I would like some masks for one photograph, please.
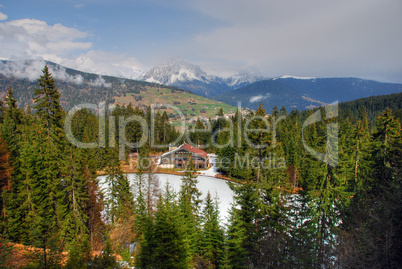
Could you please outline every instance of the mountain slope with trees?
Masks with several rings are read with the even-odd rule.
[[[130,102],[134,107],[138,107],[143,110],[152,105],[170,105],[178,107],[187,117],[199,116],[210,117],[215,116],[216,112],[215,108],[222,107],[226,113],[233,113],[235,108],[222,102],[220,102],[197,95],[189,91],[172,86],[165,86],[160,84],[108,76],[102,76],[70,69],[50,62],[46,62],[49,69],[54,75],[54,79],[60,93],[60,103],[63,108],[70,110],[75,106],[87,103],[97,104],[104,102],[111,105],[116,104],[127,106]],[[18,69],[13,62],[1,60],[0,63],[0,98],[4,98],[9,87],[12,87],[14,96],[18,102],[19,107],[24,108],[33,106],[33,94],[36,82],[26,78],[21,78],[19,72],[27,72],[31,65],[30,61],[27,61],[23,67],[18,66]],[[9,75],[2,74],[1,69]]]
[[[302,78],[282,77],[256,82],[241,88],[213,97],[214,99],[225,102],[234,106],[240,101],[243,107],[247,107],[256,110],[260,101],[267,107],[271,107],[275,106],[279,107],[284,106],[289,110],[296,109],[303,110],[329,103],[350,101],[366,97],[384,95],[402,92],[402,84],[384,83],[356,78]]]

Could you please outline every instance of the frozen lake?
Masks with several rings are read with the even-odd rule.
[[[198,182],[197,187],[202,192],[201,199],[204,199],[209,191],[211,194],[212,198],[218,197],[220,215],[222,220],[226,220],[229,215],[228,213],[232,205],[233,201],[233,192],[228,185],[227,181],[217,178],[206,176],[199,175],[197,178]],[[168,174],[153,174],[158,178],[160,190],[164,191],[167,181],[170,185],[175,191],[175,192],[179,192],[182,181],[181,176]],[[98,177],[101,188],[107,193],[107,187],[104,181],[105,181],[106,175]],[[136,174],[132,173],[127,174],[131,186],[135,186]]]

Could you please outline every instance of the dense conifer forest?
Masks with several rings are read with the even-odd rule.
[[[11,268],[15,243],[33,247],[28,254],[23,268],[123,268],[128,265],[139,268],[399,268],[402,263],[402,244],[401,127],[400,122],[401,94],[374,97],[301,112],[275,108],[270,111],[261,105],[256,112],[243,117],[240,110],[231,118],[224,117],[222,109],[217,120],[199,120],[186,132],[191,141],[218,155],[217,164],[220,172],[233,180],[230,184],[235,196],[229,219],[223,222],[219,216],[219,198],[209,193],[203,201],[197,186],[197,174],[191,161],[183,175],[181,188],[177,193],[168,185],[163,189],[159,189],[157,177],[146,162],[141,162],[133,185],[122,171],[119,155],[124,147],[124,160],[131,152],[146,160],[152,150],[165,151],[166,147],[154,149],[151,142],[158,145],[173,142],[181,135],[170,123],[166,112],[153,114],[150,107],[144,111],[129,105],[98,113],[87,109],[78,110],[71,119],[71,132],[75,139],[87,145],[99,143],[93,147],[77,147],[66,134],[66,114],[60,104],[60,94],[46,66],[34,90],[34,106],[25,110],[19,109],[11,87],[0,105],[0,268]],[[99,186],[98,171],[105,171],[108,195]],[[133,116],[144,119],[150,129],[144,130],[138,121],[119,121]],[[139,143],[146,130],[146,143]],[[125,263],[117,262],[116,253]],[[122,135],[128,142],[121,145]],[[134,148],[127,146],[136,143],[140,146]],[[118,125],[125,122],[125,129]],[[178,142],[185,142],[185,136]]]

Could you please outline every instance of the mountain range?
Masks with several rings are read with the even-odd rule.
[[[198,66],[190,63],[181,58],[176,57],[169,60],[159,66],[153,68],[138,78],[140,80],[178,87],[184,89],[185,89],[205,97],[211,97],[242,87],[258,80],[260,78],[246,74],[237,74],[230,77],[224,78],[212,75],[209,75]]]
[[[67,108],[78,103],[108,101],[116,100],[115,97],[130,93],[137,94],[137,100],[140,98],[138,94],[140,89],[161,87],[161,85],[180,91],[190,92],[235,106],[241,103],[242,107],[256,109],[261,102],[268,111],[275,106],[279,107],[284,106],[289,110],[310,108],[335,102],[349,101],[364,97],[389,94],[402,92],[402,84],[390,83],[385,83],[357,78],[324,78],[284,76],[275,78],[266,78],[254,76],[247,74],[239,74],[225,78],[208,74],[199,67],[180,58],[172,58],[164,63],[138,76],[136,80],[126,78],[94,74],[80,71],[49,62],[29,60],[20,62],[3,60],[0,61],[0,97],[5,94],[6,89],[9,85],[18,90],[16,94],[23,107],[32,103],[32,91],[44,65],[48,64],[51,68],[53,76],[58,82],[59,88],[64,92],[62,101]],[[127,72],[127,76],[132,77],[133,73]]]
[[[331,103],[349,101],[371,96],[383,95],[402,92],[402,84],[388,83],[383,83],[375,81],[356,78],[309,78],[285,76],[282,77],[269,79],[252,83],[236,90],[221,94],[212,98],[235,106],[240,102],[243,107],[247,107],[251,109],[257,109],[261,101],[266,109],[271,109],[275,106],[279,107],[284,106],[288,109],[301,109],[310,108]]]
[[[243,107],[247,107],[251,109],[256,109],[261,101],[266,108],[276,106],[284,106],[288,109],[303,109],[315,107],[329,103],[338,102],[349,101],[370,96],[382,95],[402,92],[402,84],[380,82],[351,77],[343,78],[326,78],[283,76],[275,78],[259,77],[248,74],[237,74],[233,76],[225,78],[207,74],[198,66],[190,63],[180,58],[173,58],[159,66],[153,68],[137,79],[141,80],[174,86],[191,91],[191,92],[236,106],[240,102]]]

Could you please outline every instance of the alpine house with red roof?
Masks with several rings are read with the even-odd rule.
[[[196,147],[186,143],[185,143],[180,146],[160,156],[160,160],[159,163],[160,167],[165,168],[185,168],[187,165],[191,157],[196,168],[208,168],[208,158],[206,152]]]

